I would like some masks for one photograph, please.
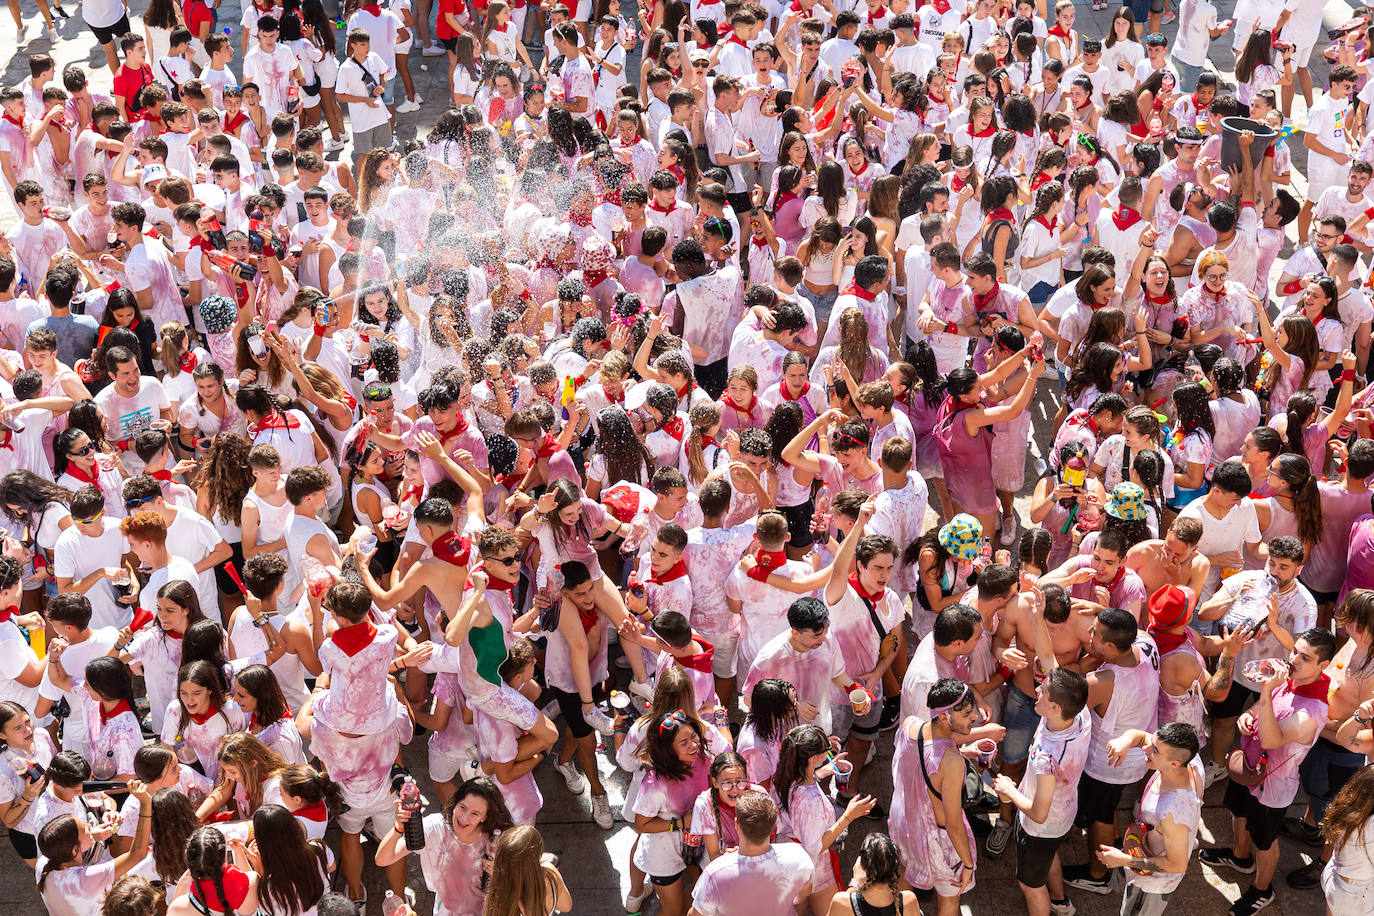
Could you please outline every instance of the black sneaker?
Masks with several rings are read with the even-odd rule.
[[[1253,874],[1255,870],[1255,861],[1253,857],[1243,859],[1236,857],[1231,847],[1200,849],[1199,856],[1200,861],[1213,867],[1225,866],[1244,874]]]
[[[900,696],[884,697],[883,708],[879,724],[879,730],[884,732],[895,728],[901,720],[900,711]]]
[[[1320,828],[1308,824],[1301,818],[1289,816],[1283,819],[1281,826],[1281,833],[1299,840],[1313,848],[1318,848],[1324,846],[1324,838]]]
[[[1100,878],[1092,876],[1089,864],[1063,866],[1063,880],[1066,885],[1100,895],[1110,895],[1113,890],[1113,883],[1110,871]]]
[[[1286,879],[1290,886],[1300,889],[1311,889],[1319,886],[1325,864],[1319,858],[1302,867],[1291,871],[1286,875]]]
[[[393,764],[390,769],[390,781],[393,792],[399,793],[406,779],[411,778],[410,770],[398,764]]]
[[[1232,905],[1229,911],[1229,916],[1253,916],[1275,901],[1275,895],[1272,889],[1261,891],[1251,887],[1245,891],[1236,903]]]

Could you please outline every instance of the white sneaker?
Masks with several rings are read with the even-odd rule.
[[[644,887],[638,895],[632,893],[627,895],[625,903],[625,909],[626,913],[633,914],[640,913],[645,902],[653,893],[653,885],[646,880]]]
[[[1057,901],[1051,900],[1050,906],[1052,916],[1075,916],[1077,911],[1072,901],[1066,898],[1064,901]]]
[[[574,760],[566,763],[556,763],[555,767],[563,777],[570,792],[575,795],[580,795],[586,788],[586,780],[578,769]]]
[[[339,151],[344,149],[347,143],[347,141],[343,139],[331,139],[325,143],[324,148],[325,152],[330,153]]]
[[[614,720],[598,707],[593,705],[590,711],[583,710],[583,719],[586,724],[605,736],[613,735],[614,728]]]
[[[593,821],[601,828],[608,830],[612,828],[614,823],[614,819],[606,794],[591,796]]]
[[[419,110],[419,104],[413,100],[407,100],[396,107],[397,113],[409,113]]]
[[[1017,520],[1015,514],[1000,516],[1000,526],[999,541],[1002,546],[1009,547],[1014,544],[1017,536]]]
[[[1205,767],[1206,782],[1204,788],[1209,788],[1213,785],[1227,778],[1229,774],[1227,768],[1213,763],[1207,763]]]
[[[423,105],[424,101],[423,97],[422,97],[418,92],[411,101],[417,108]]]
[[[632,680],[629,686],[629,690],[642,698],[647,702],[652,703],[654,695],[654,688],[652,684],[645,682]]]
[[[425,46],[422,50],[422,56],[429,57],[443,56],[447,53],[444,47],[438,44],[431,44]]]

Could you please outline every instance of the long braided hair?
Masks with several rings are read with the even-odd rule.
[[[207,826],[197,829],[191,836],[186,845],[186,865],[192,879],[191,893],[200,900],[200,883],[206,881],[211,882],[217,895],[221,911],[225,914],[232,914],[235,908],[229,903],[224,885],[223,874],[226,858],[226,843],[223,834],[216,828]]]

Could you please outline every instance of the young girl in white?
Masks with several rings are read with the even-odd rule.
[[[237,732],[223,737],[216,754],[216,760],[220,768],[219,784],[201,805],[197,813],[202,820],[231,803],[234,819],[247,820],[264,804],[281,804],[280,775],[286,764],[279,756],[255,737],[242,732]]]
[[[150,616],[138,612],[116,646],[122,660],[130,664],[134,671],[143,675],[150,707],[150,718],[153,730],[162,733],[166,711],[175,700],[177,673],[181,665],[183,636],[190,625],[206,618],[201,612],[191,583],[182,582],[190,598],[184,606],[169,595],[156,598],[156,613]]]
[[[739,833],[735,818],[735,804],[744,792],[750,790],[766,791],[760,786],[752,784],[749,778],[745,759],[733,750],[716,755],[710,767],[710,786],[698,796],[693,808],[691,833],[701,837],[708,860],[715,860],[728,849],[740,846]]]
[[[305,763],[306,759],[301,738],[286,700],[272,671],[264,665],[256,664],[240,670],[234,679],[232,691],[234,700],[247,718],[247,731],[280,756],[288,764]]]
[[[688,867],[696,863],[685,860],[685,853],[695,847],[686,845],[686,835],[690,832],[692,810],[698,795],[708,787],[709,761],[706,752],[706,732],[699,720],[679,711],[656,716],[648,725],[644,745],[645,773],[633,810],[639,840],[632,855],[632,863],[652,879],[659,898],[661,911],[666,916],[683,916],[688,906],[683,875]]]
[[[144,742],[141,728],[135,711],[132,678],[128,666],[117,658],[106,656],[90,660],[84,672],[84,683],[78,686],[76,692],[82,699],[82,710],[89,738],[89,757],[93,777],[98,780],[130,778],[134,773],[134,756]]]
[[[38,889],[51,916],[82,916],[99,910],[103,896],[115,883],[148,854],[151,823],[151,798],[145,786],[137,780],[132,780],[128,786],[131,796],[142,804],[132,844],[127,852],[109,861],[87,866],[84,862],[90,850],[115,831],[112,822],[92,830],[83,819],[65,813],[45,825],[38,834],[38,850],[47,859],[38,878]]]
[[[0,703],[0,741],[5,742],[0,754],[0,821],[5,825],[11,844],[18,855],[31,868],[35,867],[37,856],[36,838],[32,832],[24,832],[20,827],[34,803],[42,794],[46,781],[43,774],[56,752],[55,745],[46,731],[35,729],[30,714],[17,703],[4,701]]]
[[[238,706],[224,694],[222,674],[208,661],[196,661],[184,665],[177,678],[178,695],[166,705],[161,732],[162,740],[175,748],[179,759],[188,764],[198,761],[207,778],[216,779],[220,771],[217,752],[221,738],[230,733],[240,731],[244,725],[244,717]]]
[[[276,774],[281,802],[302,824],[309,839],[323,839],[331,817],[336,816],[342,808],[342,789],[327,775],[319,772],[309,765],[297,764],[287,766]]]

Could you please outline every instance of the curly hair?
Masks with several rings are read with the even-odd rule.
[[[235,527],[241,525],[242,502],[255,481],[248,460],[251,444],[245,438],[229,433],[219,433],[213,439],[197,479],[197,487],[205,487],[209,503],[209,514],[212,518],[215,513]]]

